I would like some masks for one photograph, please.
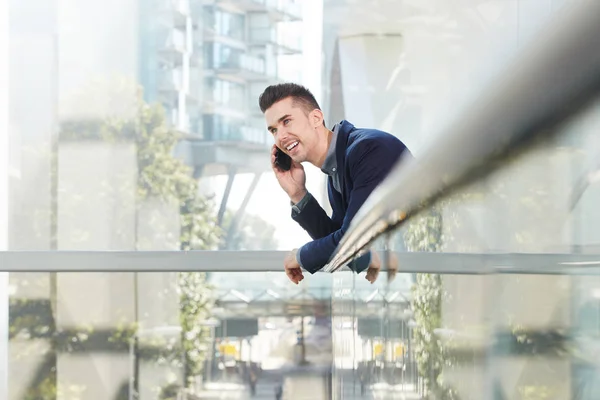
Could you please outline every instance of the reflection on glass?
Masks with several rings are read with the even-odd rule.
[[[236,249],[233,237],[245,235],[245,218],[268,221],[266,232],[274,236],[273,221],[281,215],[269,215],[270,205],[256,207],[256,184],[243,185],[245,172],[260,176],[269,171],[269,138],[255,95],[280,74],[278,60],[283,54],[270,43],[250,41],[246,33],[263,29],[277,36],[289,24],[303,23],[299,5],[293,1],[245,2],[172,0],[108,3],[101,7],[90,0],[15,5],[11,9],[10,89],[11,160],[10,223],[11,249],[48,250],[133,250]],[[237,177],[230,193],[212,181]],[[302,63],[285,67],[288,71],[303,71]],[[302,48],[298,46],[289,50],[303,60]],[[222,225],[226,213],[233,214],[230,225]],[[40,73],[38,66],[48,66]]]
[[[280,390],[286,393],[326,396],[325,387],[331,361],[331,328],[330,323],[331,281],[326,275],[308,285],[291,288],[282,273],[166,273],[23,273],[10,275],[10,373],[9,399],[54,399],[57,393],[67,398],[105,399],[152,398],[173,400],[183,395],[209,399],[225,391],[235,398],[250,398],[256,395],[271,398]],[[304,382],[313,383],[302,388]]]
[[[366,396],[392,398],[400,392],[419,398],[452,399],[474,398],[557,399],[593,399],[600,393],[594,377],[598,372],[597,354],[598,340],[598,258],[594,257],[598,248],[597,214],[593,205],[597,203],[595,176],[599,143],[595,133],[599,124],[598,101],[592,101],[573,117],[556,128],[559,135],[537,144],[536,148],[515,158],[488,179],[465,188],[411,219],[401,231],[395,231],[387,244],[421,255],[432,264],[402,265],[402,251],[393,250],[400,258],[399,272],[404,268],[417,271],[406,294],[406,311],[394,310],[389,303],[378,309],[371,327],[379,325],[381,331],[361,334],[359,311],[375,296],[390,294],[393,283],[363,300],[354,292],[363,279],[351,275],[335,277],[333,307],[354,316],[338,318],[347,326],[356,326],[355,331],[334,337],[337,364],[335,374],[337,383],[342,386],[361,383],[369,376],[369,384],[356,389]],[[394,353],[389,350],[397,338],[389,329],[395,319],[408,329],[400,338],[414,364],[402,367],[402,386],[394,380]],[[425,273],[429,269],[442,269],[454,254],[458,254],[466,272],[471,262],[481,273],[460,275]],[[535,272],[517,275],[512,268],[528,266]],[[547,254],[547,269],[534,256]],[[361,347],[365,342],[375,350],[370,354]],[[354,299],[353,306],[343,306],[343,299]],[[578,254],[591,255],[586,261],[577,261]],[[442,253],[439,258],[426,258],[427,253]],[[563,254],[567,261],[561,261],[553,254]],[[373,249],[381,248],[384,244],[375,243]]]

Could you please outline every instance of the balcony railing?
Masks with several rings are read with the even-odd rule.
[[[162,45],[160,49],[162,52],[171,53],[177,53],[181,54],[187,51],[187,44],[186,37],[184,32],[176,29],[170,29],[161,39],[161,43]]]
[[[158,87],[160,91],[165,92],[178,92],[182,90],[184,86],[183,77],[182,71],[178,69],[170,70],[163,71],[159,74],[158,83]]]
[[[271,13],[276,20],[298,20],[302,19],[302,8],[300,1],[280,0],[214,0],[224,3],[228,3],[247,11],[258,12],[266,12]]]
[[[286,35],[281,32],[277,32],[276,28],[252,28],[249,32],[250,43],[254,45],[262,45],[271,44],[275,46],[284,53],[292,54],[302,52],[302,42],[301,37],[297,36]]]
[[[220,128],[218,127],[209,132],[204,132],[205,140],[210,141],[235,142],[263,145],[267,147],[273,142],[268,133],[265,129],[261,129],[254,126],[246,125],[237,125],[229,124]]]
[[[185,28],[187,19],[190,15],[190,5],[189,0],[160,0],[158,7],[160,13],[171,21],[176,27],[180,29]]]
[[[441,199],[449,199],[451,194],[475,182],[482,181],[518,158],[523,159],[526,154],[531,154],[559,132],[564,134],[571,131],[560,125],[577,115],[586,120],[585,113],[596,115],[592,100],[600,98],[600,52],[598,41],[600,34],[600,2],[578,2],[567,8],[553,19],[551,29],[545,30],[519,50],[519,54],[507,65],[500,76],[495,76],[481,91],[479,96],[463,104],[454,117],[445,125],[436,126],[437,131],[428,136],[437,138],[424,154],[415,159],[402,160],[384,182],[372,194],[356,216],[326,270],[334,271],[367,249],[377,238],[406,224],[411,218]],[[568,77],[557,81],[557,77]]]
[[[226,59],[222,59],[215,63],[216,69],[223,73],[228,73],[239,74],[248,79],[266,79],[268,74],[266,69],[265,60],[261,58],[252,56],[247,54],[239,54],[241,55],[232,56]]]

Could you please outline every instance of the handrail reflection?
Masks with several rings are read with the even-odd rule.
[[[441,198],[470,183],[479,180],[507,164],[507,160],[535,146],[533,139],[556,133],[549,129],[565,119],[597,94],[600,88],[600,2],[596,1],[571,2],[553,19],[548,22],[549,29],[541,31],[537,38],[521,48],[499,77],[494,77],[473,101],[455,114],[451,121],[428,137],[437,138],[428,150],[415,160],[399,163],[390,175],[370,197],[356,215],[337,250],[324,270],[333,272],[360,254],[380,235],[406,221]],[[455,109],[455,99],[450,99],[453,103],[450,108]]]
[[[224,272],[283,272],[283,259],[287,255],[287,251],[85,251],[0,251],[0,272],[159,272],[182,271]],[[600,255],[592,254],[487,254],[441,253],[418,253],[392,252],[399,262],[399,273],[481,274],[567,274],[600,274]]]

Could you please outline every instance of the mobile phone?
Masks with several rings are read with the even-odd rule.
[[[289,171],[291,168],[292,161],[290,156],[288,155],[279,148],[277,148],[276,152],[275,163],[281,170],[285,171]]]

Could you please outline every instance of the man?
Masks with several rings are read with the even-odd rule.
[[[284,260],[285,271],[290,280],[297,284],[304,279],[302,268],[313,274],[327,264],[348,228],[352,219],[376,186],[381,183],[402,154],[408,151],[403,143],[392,135],[378,130],[357,128],[344,119],[330,130],[325,126],[323,113],[311,92],[302,86],[292,83],[268,86],[259,97],[259,105],[265,117],[268,129],[274,137],[275,144],[272,149],[271,160],[275,175],[282,188],[290,198],[292,206],[292,216],[309,234],[313,240],[288,254]],[[302,162],[308,162],[321,169],[328,177],[328,196],[333,212],[330,218],[305,187],[306,178]],[[370,252],[352,262],[350,266],[357,274],[368,268],[367,278],[372,284],[378,273],[381,263],[375,252]],[[289,172],[279,168],[275,162],[278,148],[291,157],[292,163]]]

